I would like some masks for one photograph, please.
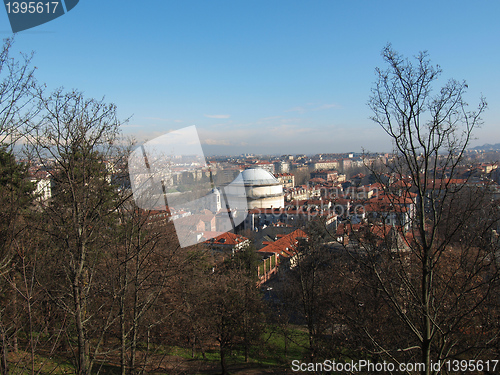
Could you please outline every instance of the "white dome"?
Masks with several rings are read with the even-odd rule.
[[[235,201],[242,200],[248,208],[265,208],[276,207],[274,208],[284,207],[284,197],[282,184],[270,173],[266,170],[259,168],[254,169],[249,169],[242,171],[233,182],[224,188],[227,198]],[[246,193],[242,195],[242,187]]]
[[[247,185],[253,186],[260,185],[278,185],[281,183],[269,172],[261,168],[255,168],[253,169],[247,169],[242,172],[238,177],[242,178],[246,186]]]

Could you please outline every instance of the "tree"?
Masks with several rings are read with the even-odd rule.
[[[374,114],[372,120],[383,128],[393,141],[395,152],[394,160],[386,171],[377,171],[380,178],[384,172],[401,181],[397,189],[385,181],[385,192],[392,205],[396,205],[404,198],[413,199],[415,209],[406,224],[392,229],[391,235],[383,236],[383,241],[358,241],[367,250],[358,257],[358,261],[368,267],[374,277],[371,287],[380,292],[397,319],[398,325],[409,337],[404,346],[397,347],[386,345],[383,334],[370,336],[379,353],[394,360],[412,360],[425,363],[427,368],[421,374],[432,374],[431,362],[459,357],[467,354],[467,359],[476,358],[497,339],[498,329],[492,322],[493,307],[499,286],[498,266],[495,261],[495,247],[491,244],[492,230],[498,222],[498,207],[491,202],[487,187],[482,186],[473,194],[464,195],[464,191],[471,188],[472,180],[457,180],[464,154],[475,128],[481,124],[481,116],[487,105],[482,98],[476,111],[468,111],[464,97],[468,84],[451,79],[437,92],[432,91],[442,72],[439,66],[432,65],[425,51],[417,55],[415,64],[403,57],[387,45],[381,53],[388,69],[376,69],[377,81],[372,90],[369,105]],[[399,241],[394,241],[396,231]]]
[[[214,343],[218,344],[222,374],[228,374],[228,360],[236,350],[242,349],[245,356],[245,360],[248,361],[251,349],[257,345],[262,335],[264,320],[264,306],[256,284],[254,273],[249,267],[252,263],[253,256],[248,253],[226,262],[219,262],[214,266],[214,262],[201,253],[192,253],[197,259],[180,275],[179,284],[177,288],[182,304],[182,332],[189,335],[188,339],[193,349],[197,346],[205,358],[205,348]]]
[[[16,338],[17,313],[15,313],[17,292],[12,289],[9,282],[11,275],[15,273],[16,241],[26,232],[27,222],[25,215],[34,198],[33,185],[29,180],[26,166],[18,163],[12,153],[8,151],[5,146],[0,145],[0,287],[5,300],[11,297],[14,301],[12,308],[3,303],[0,307],[0,371],[8,374],[7,354],[8,350],[9,336],[12,335],[15,342]]]
[[[126,369],[130,368],[130,373],[134,373],[140,365],[146,367],[149,355],[139,356],[139,343],[144,342],[153,342],[157,344],[166,344],[150,334],[155,328],[164,326],[171,319],[172,307],[169,301],[171,297],[172,280],[183,271],[185,260],[179,252],[179,245],[172,222],[168,222],[166,217],[162,213],[160,219],[154,217],[154,211],[145,211],[140,209],[131,202],[127,200],[120,209],[120,225],[117,232],[117,236],[112,254],[103,265],[105,269],[111,270],[103,280],[103,289],[108,289],[119,305],[118,313],[119,327],[117,335],[120,339],[120,363],[122,375],[126,373]],[[162,336],[163,330],[158,336]]]
[[[323,229],[324,223],[318,219],[310,222],[306,229],[308,240],[301,239],[297,245],[293,242],[287,247],[295,253],[293,265],[289,270],[284,271],[284,281],[278,289],[279,299],[284,302],[284,310],[288,316],[292,316],[299,320],[307,328],[308,338],[308,350],[311,361],[328,358],[335,352],[335,346],[327,342],[327,338],[336,327],[336,322],[332,317],[332,311],[337,302],[338,286],[336,277],[338,270],[333,252],[325,242],[325,237],[329,234]]]
[[[264,306],[256,288],[256,284],[258,280],[258,276],[259,256],[253,243],[245,246],[228,259],[222,267],[226,268],[226,272],[234,272],[237,276],[241,277],[241,283],[239,284],[241,301],[242,309],[239,319],[239,333],[244,351],[245,362],[249,361],[250,350],[252,346],[257,344],[260,340],[264,322],[262,318],[263,314]]]
[[[13,154],[7,151],[4,146],[0,146],[0,271],[6,267],[10,261],[11,257],[10,247],[12,242],[24,228],[19,221],[20,216],[30,205],[34,197],[33,192],[34,188],[27,176],[27,170],[26,166],[17,163]]]
[[[120,204],[115,189],[110,183],[110,171],[107,166],[111,158],[111,147],[116,139],[119,125],[116,115],[116,106],[92,99],[87,99],[79,92],[64,92],[61,88],[47,98],[39,94],[42,110],[34,135],[30,140],[39,162],[45,170],[49,170],[56,186],[51,200],[39,206],[47,223],[40,224],[39,230],[49,234],[52,247],[47,255],[53,257],[54,277],[46,282],[50,282],[60,277],[57,283],[52,285],[53,297],[59,305],[73,316],[77,340],[77,368],[79,374],[88,374],[91,369],[89,330],[92,326],[92,320],[100,316],[102,322],[102,312],[91,311],[91,297],[98,297],[92,293],[95,267],[109,243],[115,221],[116,210]],[[96,351],[102,341],[95,340]]]
[[[22,62],[11,57],[11,51],[13,43],[13,38],[4,39],[4,43],[0,52],[0,144],[13,145],[18,139],[24,135],[29,122],[37,112],[37,102],[35,94],[36,83],[34,77],[34,72],[35,68],[31,66],[32,55],[22,55]]]
[[[205,312],[209,316],[208,323],[213,335],[219,346],[220,361],[223,375],[228,375],[227,360],[233,350],[239,346],[243,346],[246,361],[248,359],[250,346],[259,339],[261,332],[261,326],[263,318],[263,306],[254,281],[238,269],[230,269],[214,273],[208,280],[207,287],[208,294]]]

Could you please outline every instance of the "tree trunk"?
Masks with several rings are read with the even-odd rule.
[[[78,348],[78,375],[88,375],[88,358],[86,349],[86,344],[84,326],[84,320],[82,308],[82,292],[79,283],[78,279],[76,279],[73,285],[73,289],[75,309],[75,316],[77,332]]]
[[[432,337],[431,336],[432,324],[430,316],[430,308],[431,276],[432,272],[430,268],[429,251],[430,250],[424,249],[422,282],[422,294],[423,308],[422,315],[423,321],[422,344],[422,361],[425,365],[425,369],[422,371],[422,375],[430,375],[431,373],[430,363],[431,341]]]
[[[126,375],[126,335],[125,328],[124,305],[124,299],[122,295],[120,302],[120,345],[121,343],[120,352],[120,363],[121,375]]]
[[[126,370],[127,365],[126,356],[127,351],[126,344],[127,338],[126,329],[125,306],[125,300],[128,289],[128,262],[124,262],[124,267],[121,285],[123,289],[120,296],[120,342],[121,346],[120,351],[120,361],[121,375],[126,375]]]
[[[220,357],[221,361],[222,375],[228,375],[226,360],[226,350],[223,344],[220,347]]]
[[[139,278],[138,271],[138,267],[136,267],[134,279],[134,291],[133,289],[134,297],[133,303],[132,310],[133,308],[132,325],[131,351],[130,358],[130,372],[131,374],[135,373],[135,368],[136,364],[135,362],[137,343],[139,325],[138,308],[138,302],[139,304],[138,295],[139,291],[138,276]],[[139,264],[139,253],[136,256],[136,264]]]
[[[0,370],[2,375],[7,375],[9,372],[7,357],[8,352],[6,339],[4,331],[2,326],[2,331],[0,334],[0,359],[1,363]]]

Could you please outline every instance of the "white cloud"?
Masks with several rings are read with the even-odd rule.
[[[308,103],[304,106],[297,106],[284,111],[287,112],[294,112],[303,113],[311,111],[315,111],[324,110],[335,108],[341,108],[340,104],[334,103],[328,104],[312,103]],[[312,107],[315,106],[317,107]]]
[[[148,121],[148,126],[155,126],[159,123],[163,123],[161,124],[168,123],[182,123],[185,121],[178,119],[169,118],[155,117],[143,117],[141,118]]]
[[[226,140],[218,139],[205,139],[200,142],[203,144],[210,145],[229,146],[230,144],[230,142]]]
[[[283,116],[270,116],[272,117],[267,117],[259,119],[258,121],[261,122],[259,121],[263,121],[274,120],[279,119]]]
[[[143,130],[135,131],[132,133],[128,133],[129,136],[133,136],[135,140],[139,143],[143,143],[149,141],[158,137],[170,131],[172,129],[168,129],[164,131],[145,131]]]
[[[230,115],[225,114],[221,115],[210,115],[204,114],[204,116],[208,118],[221,119],[225,119],[230,118]]]
[[[284,138],[291,137],[303,133],[307,133],[311,132],[311,129],[306,127],[299,127],[295,125],[287,124],[282,124],[280,125],[269,129],[269,132],[276,133],[274,134],[279,135]]]
[[[307,110],[304,107],[298,106],[284,111],[287,112],[296,112],[303,113]]]
[[[158,117],[143,117],[148,120],[161,121],[172,121],[171,119]]]

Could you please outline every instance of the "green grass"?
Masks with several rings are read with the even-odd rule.
[[[282,331],[275,327],[270,327],[262,334],[261,343],[251,347],[249,354],[248,363],[245,362],[244,349],[240,347],[233,349],[227,360],[228,365],[239,365],[253,367],[279,368],[288,367],[291,360],[304,358],[307,354],[307,333],[299,327],[291,326],[287,332],[289,338],[285,352],[285,339]],[[150,345],[151,356],[164,355],[176,356],[188,360],[206,361],[216,363],[220,362],[220,356],[218,348],[211,348],[205,351],[205,360],[200,351],[196,351],[193,359],[191,348],[176,346]],[[42,375],[52,375],[73,374],[77,371],[70,359],[59,356],[49,357],[37,354],[35,358],[35,373]],[[31,374],[31,355],[27,352],[20,351],[16,354],[12,353],[9,357],[10,373],[16,375],[26,375]],[[120,375],[120,369],[116,362],[105,361],[95,361],[92,374]],[[139,352],[146,348],[139,345]]]
[[[64,374],[75,374],[75,367],[67,359],[58,357],[57,356],[47,357],[41,355],[35,354],[34,359],[34,366],[35,373],[39,373],[40,375],[51,374],[57,375]],[[19,351],[16,353],[9,353],[9,373],[17,375],[31,374],[32,365],[30,352]]]
[[[276,326],[274,330],[268,330],[265,336],[266,343],[263,348],[268,354],[264,355],[267,357],[270,364],[281,365],[287,363],[291,360],[296,359],[302,359],[307,355],[308,337],[307,333],[296,327],[290,327],[287,331],[287,346],[285,351],[285,338],[282,330],[278,330]]]
[[[308,337],[306,332],[296,327],[290,327],[287,332],[288,336],[287,347],[285,351],[285,338],[282,331],[276,328],[267,330],[263,333],[261,338],[263,343],[258,345],[252,346],[249,353],[249,362],[267,366],[282,366],[294,359],[303,359],[307,354]],[[192,359],[192,353],[190,348],[176,347],[169,347],[168,354],[178,356],[187,359]],[[228,358],[228,363],[245,363],[244,349],[240,347],[232,350],[232,354]],[[206,361],[220,362],[220,355],[218,350],[205,350]],[[203,360],[201,352],[197,351],[194,359]]]
[[[182,358],[190,360],[191,359],[196,359],[203,360],[202,352],[196,350],[194,358],[192,356],[192,352],[191,348],[186,348],[174,346],[169,348],[167,351],[168,354],[178,356]],[[206,360],[211,361],[220,361],[220,356],[218,350],[206,350],[205,352]]]

